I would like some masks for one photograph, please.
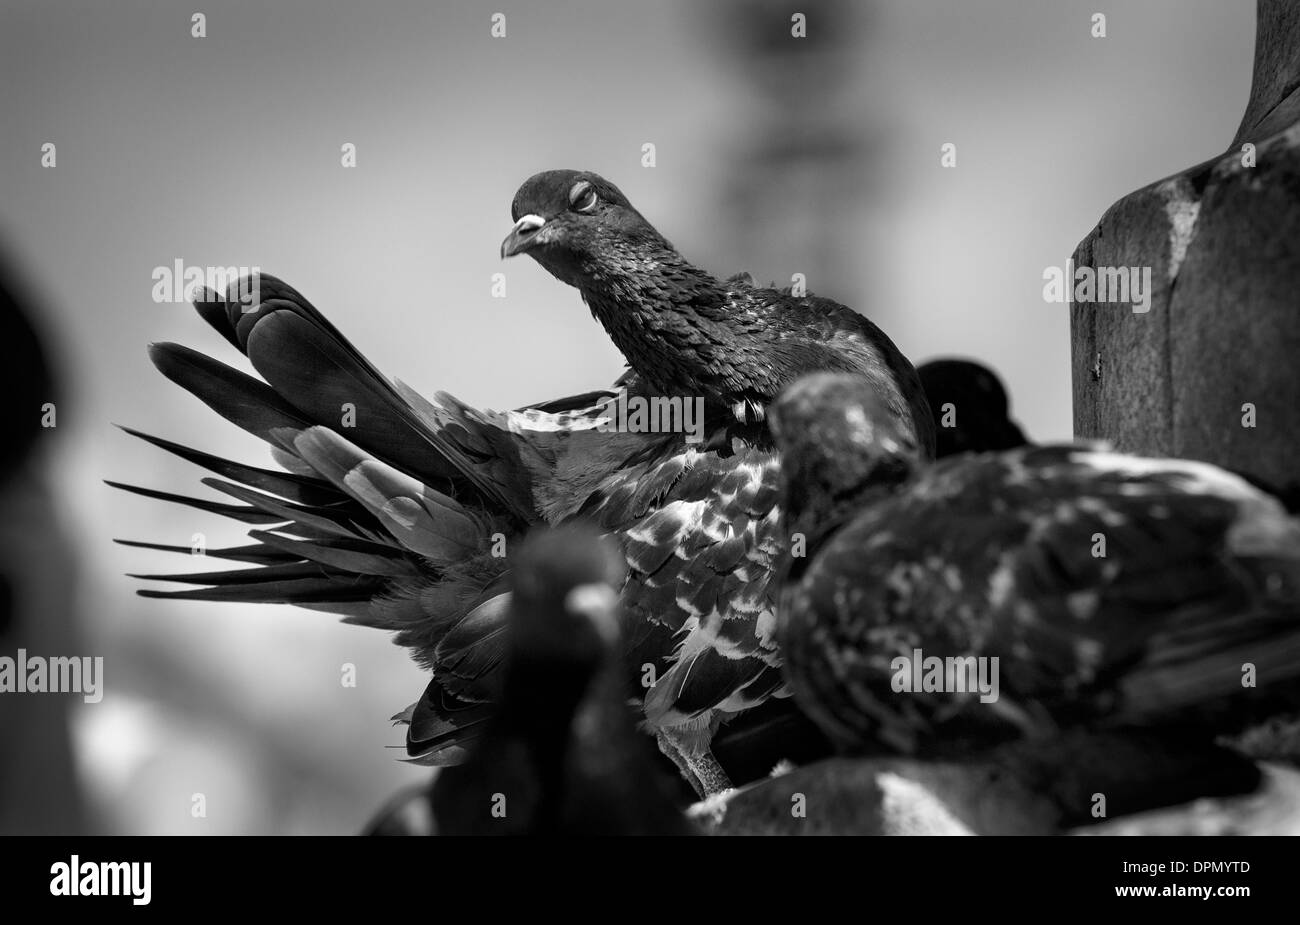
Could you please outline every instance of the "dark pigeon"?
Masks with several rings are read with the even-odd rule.
[[[910,435],[895,426],[870,383],[852,376],[821,374],[793,385],[773,410],[774,430],[784,453],[783,514],[792,532],[805,534],[805,556],[789,558],[777,629],[789,682],[801,706],[843,752],[890,750],[922,754],[954,745],[972,749],[1014,738],[1052,739],[1058,729],[1183,731],[1205,744],[1272,710],[1294,707],[1300,687],[1300,528],[1275,499],[1222,469],[1198,462],[1137,458],[1086,445],[1030,447],[1000,453],[962,456],[921,467]],[[954,691],[956,674],[938,691],[909,684],[918,649],[924,658],[998,658],[997,699]]]
[[[657,762],[661,759],[648,738],[635,732],[637,714],[627,701],[621,651],[617,587],[622,583],[624,567],[617,549],[589,528],[570,527],[531,535],[512,562],[513,593],[508,624],[502,699],[498,712],[474,744],[468,762],[441,770],[433,786],[432,805],[438,834],[609,835],[694,834]]]
[[[941,458],[966,452],[1002,451],[1026,445],[1028,441],[1019,425],[1010,415],[1007,391],[998,376],[985,365],[967,359],[945,358],[923,363],[917,370],[936,423],[936,457]]]

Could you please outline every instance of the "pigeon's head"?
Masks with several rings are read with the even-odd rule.
[[[930,405],[936,413],[949,405],[962,408],[955,425],[939,428],[936,434],[936,455],[940,457],[969,452],[1000,451],[1025,445],[1027,441],[1019,426],[1009,417],[1009,401],[1006,389],[996,373],[982,364],[969,360],[953,358],[929,361],[916,369]]]
[[[512,203],[513,228],[500,247],[502,258],[527,253],[559,280],[582,289],[599,280],[633,272],[656,254],[673,248],[637,211],[616,186],[594,173],[574,170],[551,170],[534,175],[521,186]]]
[[[782,482],[787,512],[826,510],[836,502],[850,500],[867,491],[895,484],[908,476],[920,455],[912,434],[900,425],[900,414],[892,412],[871,380],[855,374],[822,372],[804,376],[787,387],[769,410],[772,431],[781,455]]]
[[[621,555],[591,527],[576,525],[531,533],[511,561],[513,588],[509,628],[511,663],[527,674],[530,684],[541,678],[584,685],[618,646],[618,593],[626,572]]]

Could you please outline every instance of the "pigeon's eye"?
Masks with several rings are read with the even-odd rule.
[[[572,189],[569,196],[571,209],[578,212],[589,212],[594,209],[598,201],[597,193],[590,184],[583,182],[575,185]]]

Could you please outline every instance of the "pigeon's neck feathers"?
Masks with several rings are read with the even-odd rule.
[[[590,265],[582,266],[573,280],[593,313],[652,394],[700,397],[713,406],[726,408],[743,423],[763,423],[767,407],[793,380],[814,371],[849,372],[869,376],[881,391],[892,414],[905,418],[929,453],[933,440],[929,409],[914,370],[889,339],[864,317],[828,300],[757,287],[738,276],[724,282],[689,262],[660,236],[654,234],[635,239],[624,238],[603,244]]]
[[[865,464],[852,460],[838,464],[829,462],[812,468],[798,466],[798,461],[787,458],[782,473],[782,509],[788,527],[794,532],[820,532],[839,524],[849,517],[894,494],[900,486],[911,478],[915,470],[913,461],[903,456],[888,455]]]
[[[592,268],[580,288],[585,301],[632,367],[658,391],[716,393],[725,391],[725,383],[744,379],[721,347],[736,343],[740,336],[727,316],[731,295],[726,285],[689,262],[664,242],[664,246],[631,249]]]
[[[579,285],[585,302],[652,394],[699,397],[715,407],[727,407],[742,421],[761,422],[766,405],[801,371],[846,361],[819,345],[804,341],[801,331],[782,315],[780,300],[755,297],[761,291],[736,281],[725,282],[693,265],[664,242],[658,246],[643,246],[603,258],[600,267],[592,268]]]
[[[889,498],[913,473],[913,462],[900,456],[882,460],[876,465],[856,469],[851,463],[841,468],[832,466],[802,467],[788,453],[783,460],[779,509],[785,535],[800,538],[797,555],[792,549],[785,550],[778,566],[778,585],[798,581],[819,550],[862,512]]]

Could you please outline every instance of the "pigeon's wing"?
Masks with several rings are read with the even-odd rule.
[[[296,291],[271,276],[233,284],[225,297],[207,291],[196,304],[200,314],[246,354],[263,381],[174,343],[153,346],[151,356],[161,372],[236,425],[269,442],[283,472],[240,464],[137,432],[133,433],[221,476],[205,483],[240,504],[205,502],[138,488],[139,493],[175,500],[262,526],[285,525],[267,533],[287,534],[298,542],[263,537],[268,554],[314,564],[331,581],[340,570],[355,579],[346,601],[358,601],[377,578],[399,579],[458,570],[486,550],[492,531],[535,519],[526,472],[504,460],[471,458],[474,434],[453,410],[444,413],[387,380]],[[303,576],[304,599],[295,600],[293,587],[281,583],[275,600],[296,603],[330,603],[327,590]],[[244,584],[266,585],[267,575],[248,570],[245,582],[233,575],[222,595],[258,601],[266,589],[243,589]],[[257,292],[261,300],[250,306],[238,301],[236,293]],[[280,582],[301,580],[288,572]],[[201,590],[181,596],[203,597]]]
[[[1038,675],[1029,696],[1046,697],[1062,679],[1090,710],[1099,706],[1116,721],[1142,722],[1243,694],[1243,669],[1249,663],[1259,674],[1257,689],[1275,690],[1300,678],[1300,527],[1274,498],[1229,473],[1208,464],[1179,460],[1154,460],[1074,446],[1029,450],[1000,456],[1005,473],[1001,480],[1017,486],[1006,494],[1013,505],[1031,496],[1037,499],[1019,555],[1005,564],[1012,570],[1012,594],[998,610],[1002,627],[1029,626],[1022,638],[1036,656],[1028,663],[1037,669],[1042,657],[1052,675]],[[1042,616],[1031,623],[1022,616],[1032,609]],[[1019,486],[1020,465],[1031,477]]]
[[[347,430],[351,441],[400,469],[438,488],[441,477],[464,491],[465,482],[496,506],[525,520],[532,517],[526,486],[513,481],[517,473],[508,467],[487,465],[473,454],[473,434],[454,414],[424,400],[411,390],[386,378],[317,310],[294,289],[276,278],[261,274],[252,288],[262,300],[249,310],[233,298],[233,287],[224,299],[209,292],[208,301],[197,303],[207,320],[240,347],[269,386],[314,423]]]
[[[1083,447],[1047,447],[940,463],[896,497],[870,508],[828,544],[787,595],[782,640],[805,706],[845,743],[878,738],[909,749],[937,723],[959,713],[1018,723],[1032,722],[1036,712],[1118,722],[1143,720],[1239,693],[1244,662],[1254,663],[1276,683],[1300,674],[1300,532],[1275,502],[1229,474],[1202,464],[1143,460]],[[999,701],[899,689],[898,658],[911,659],[917,650],[937,658],[998,657]]]
[[[605,491],[607,479],[625,480],[629,471],[644,471],[645,465],[669,457],[683,441],[680,434],[630,430],[619,425],[619,406],[642,395],[640,382],[625,376],[615,387],[508,412],[474,410],[441,393],[436,397],[442,407],[454,410],[460,419],[471,426],[478,442],[474,452],[482,458],[511,460],[512,465],[526,473],[530,503],[539,518],[548,523],[561,523]]]
[[[429,692],[406,717],[419,720],[417,732],[453,752],[466,727],[479,723],[496,692],[501,618],[507,599],[504,556],[493,554],[499,537],[514,536],[536,519],[534,477],[545,470],[530,457],[527,442],[501,438],[493,418],[478,415],[446,395],[431,401],[384,377],[298,292],[270,276],[234,283],[224,297],[207,291],[196,304],[199,314],[248,357],[261,380],[177,344],[156,345],[150,353],[159,370],[228,420],[268,442],[283,471],[244,465],[132,430],[133,434],[215,473],[204,483],[227,498],[211,501],[129,486],[119,486],[146,496],[181,503],[254,525],[251,545],[207,552],[209,556],[253,565],[249,568],[140,577],[193,586],[182,590],[141,590],[148,597],[295,604],[342,615],[348,621],[393,631],[435,675]],[[134,542],[138,546],[190,553],[188,548]],[[254,304],[239,301],[238,295],[252,291],[260,297]]]
[[[389,630],[434,675],[423,697],[398,717],[409,723],[408,752],[421,760],[444,761],[463,757],[463,743],[480,728],[500,692],[503,631],[509,602],[507,545],[532,523],[563,518],[613,471],[658,454],[663,437],[609,431],[606,407],[635,382],[627,376],[613,388],[513,412],[478,411],[443,393],[429,399],[383,376],[299,293],[271,276],[234,283],[223,297],[207,291],[195,305],[201,316],[249,358],[261,380],[183,346],[165,343],[150,350],[160,371],[233,423],[268,442],[283,471],[245,465],[136,431],[129,432],[216,474],[203,483],[226,497],[218,502],[125,485],[126,490],[236,519],[254,526],[251,545],[208,551],[207,555],[253,567],[138,577],[190,586],[180,590],[144,589],[142,595],[158,598],[295,604],[340,615],[350,622]],[[189,548],[130,541],[131,545],[189,554]],[[242,303],[239,294],[257,292],[259,301]]]
[[[644,684],[653,684],[644,703],[650,725],[665,728],[694,722],[705,734],[714,715],[743,710],[784,692],[774,640],[773,565],[782,548],[776,506],[778,461],[772,453],[751,448],[726,456],[687,447],[666,457],[628,468],[607,479],[580,513],[617,537],[623,545],[630,572],[622,594],[628,663]]]
[[[866,378],[905,432],[911,432],[924,457],[933,458],[935,454],[935,429],[932,411],[917,371],[884,331],[863,315],[833,300],[811,294],[795,295],[789,289],[779,290],[754,290],[750,297],[760,297],[765,300],[777,323],[797,332],[799,348],[783,345],[781,349],[812,351],[805,364],[809,370],[850,372]]]

